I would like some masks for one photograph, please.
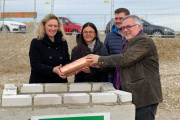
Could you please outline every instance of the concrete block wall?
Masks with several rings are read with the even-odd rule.
[[[64,104],[79,104],[90,103],[90,95],[86,93],[67,93],[65,94],[64,95]]]
[[[55,105],[62,104],[62,96],[61,96],[57,94],[36,94],[38,95],[34,96],[34,105]]]
[[[80,106],[83,106],[83,108],[87,108],[92,113],[91,109],[94,109],[96,105],[101,106],[99,109],[103,106],[103,107],[107,107],[108,105],[114,108],[118,106],[119,108],[123,108],[126,106],[130,108],[132,118],[128,119],[129,120],[134,120],[135,112],[135,107],[132,103],[132,94],[124,91],[116,90],[115,89],[111,83],[103,83],[60,83],[54,84],[56,83],[48,84],[24,84],[17,86],[13,84],[5,84],[2,96],[1,95],[0,108],[0,113],[2,112],[1,109],[5,113],[9,111],[10,109],[14,109],[16,112],[16,109],[23,109],[27,110],[31,109],[33,113],[33,111],[38,108],[39,109],[43,110],[55,107],[55,108],[64,109]],[[65,114],[69,111],[67,111],[63,113]],[[2,118],[3,119],[0,114],[0,120]],[[100,112],[104,110],[102,107],[103,110],[99,110]],[[28,116],[31,116],[30,112]],[[127,114],[125,111],[123,113]],[[108,112],[108,110],[105,111]],[[18,117],[18,112],[17,115]],[[116,119],[111,119],[114,120]]]
[[[43,85],[39,84],[23,84],[21,88],[20,89],[20,93],[39,93],[43,92]]]
[[[16,106],[31,106],[32,104],[32,97],[29,95],[13,95],[9,96],[3,95],[2,98],[2,106],[7,106],[11,107]]]

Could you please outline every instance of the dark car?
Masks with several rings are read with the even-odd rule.
[[[112,27],[114,24],[114,19],[111,19],[111,22],[110,20],[106,26],[105,33],[106,34],[108,34],[110,31],[110,27],[112,32]]]
[[[63,27],[66,34],[67,35],[75,35],[81,33],[82,25],[73,21],[71,18],[61,17],[59,17],[60,21],[63,23]]]
[[[151,22],[148,22],[142,19],[142,22],[143,32],[148,34],[149,36],[154,37],[159,37],[157,38],[166,37],[175,38],[175,34],[174,30],[171,29],[167,27],[155,25],[150,23]],[[106,32],[106,34],[110,32],[110,21],[106,26],[105,34]],[[111,23],[112,25],[111,26],[114,25],[114,21],[112,18]]]

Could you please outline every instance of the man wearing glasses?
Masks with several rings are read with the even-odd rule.
[[[107,48],[108,49],[108,53],[109,55],[113,55],[120,54],[121,47],[123,43],[125,40],[122,35],[122,32],[120,30],[122,26],[122,21],[124,17],[130,14],[129,10],[125,8],[119,8],[115,10],[115,14],[114,25],[112,27],[112,32],[111,32],[108,34],[107,35],[105,39],[104,44]],[[114,75],[114,70],[113,72],[109,72],[108,75],[108,80],[109,82],[113,83]]]
[[[110,69],[110,67],[119,68],[119,79],[117,79],[117,83],[121,83],[115,86],[118,88],[120,88],[119,85],[123,91],[127,91],[131,93],[132,93],[132,101],[134,105],[135,103],[136,109],[136,120],[154,120],[155,118],[156,113],[158,104],[163,101],[162,94],[161,85],[159,71],[159,60],[157,50],[155,45],[152,39],[146,34],[142,32],[142,24],[141,19],[137,16],[133,15],[129,15],[124,18],[122,24],[122,30],[124,35],[127,40],[124,44],[122,52],[122,54],[110,56],[104,56],[92,55],[92,54],[87,56],[87,61],[91,61],[92,62],[91,66],[103,68],[101,69]]]

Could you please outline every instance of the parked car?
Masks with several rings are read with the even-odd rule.
[[[111,19],[106,26],[105,33],[106,34],[108,34],[110,31],[110,27],[112,32],[112,27],[114,24],[114,19]]]
[[[154,37],[159,37],[157,38],[166,37],[175,38],[175,33],[173,29],[167,27],[155,25],[143,19],[142,18],[142,22],[143,32],[148,34],[149,36]],[[109,33],[110,31],[110,21],[106,26],[105,34]],[[114,21],[112,18],[111,23],[113,25],[114,25]]]
[[[3,18],[5,19],[1,18],[0,21],[0,31],[2,31],[3,29],[2,25],[3,27],[3,23],[4,25],[4,32],[17,33],[26,33],[27,31],[26,25],[23,23],[19,22],[15,22],[9,18]]]
[[[75,35],[81,33],[82,27],[82,25],[73,21],[73,19],[64,17],[59,17],[60,20],[63,24],[64,30],[67,35]]]

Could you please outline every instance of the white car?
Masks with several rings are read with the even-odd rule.
[[[27,31],[26,25],[24,23],[16,22],[13,21],[9,18],[4,18],[4,30],[5,32],[16,33],[26,33]],[[1,18],[0,21],[0,31],[2,31],[3,27],[2,29],[3,23],[3,18]]]

